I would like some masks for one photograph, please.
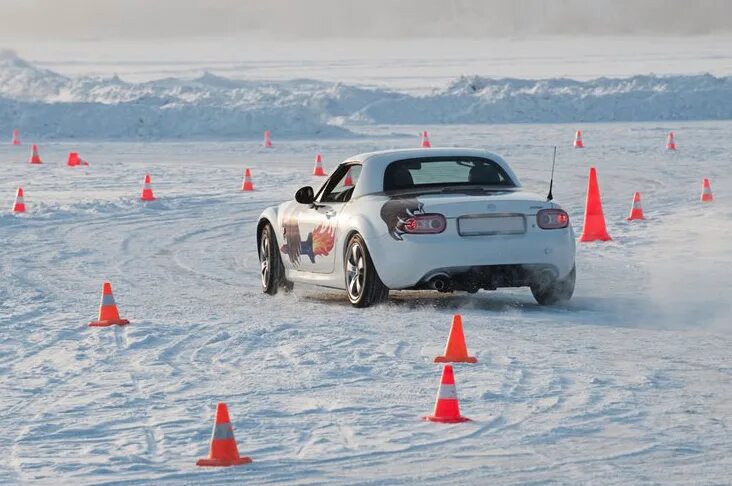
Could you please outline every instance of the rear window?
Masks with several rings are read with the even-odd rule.
[[[434,158],[419,158],[402,160],[393,162],[386,168],[384,178],[384,191],[405,190],[416,188],[425,188],[445,186],[485,186],[516,187],[514,183],[500,165],[491,160],[477,157],[436,157]]]

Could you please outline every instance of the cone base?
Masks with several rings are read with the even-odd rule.
[[[140,200],[143,201],[154,201],[157,199],[154,197],[146,197],[148,198],[141,197]]]
[[[626,218],[627,221],[640,220],[644,220],[646,219],[642,216],[631,216]]]
[[[429,416],[425,416],[421,418],[426,421],[441,423],[461,423],[470,421],[472,420],[464,416],[456,417],[445,417]]]
[[[235,460],[221,459],[217,459],[205,458],[199,459],[196,463],[197,466],[220,467],[226,467],[249,464],[253,462],[250,457],[241,457]]]
[[[242,187],[242,191],[246,192],[251,191],[255,190],[254,189],[252,185],[244,185],[246,186]]]
[[[109,320],[93,321],[89,322],[88,327],[108,327],[114,325],[121,325],[119,326],[130,324],[130,321],[125,319],[118,319],[114,320]]]
[[[583,234],[580,238],[579,242],[583,242],[606,241],[611,241],[612,239],[607,233],[606,234],[596,235],[585,235]]]
[[[703,202],[712,202],[713,200],[713,198],[709,197],[702,197],[701,200]]]
[[[30,161],[29,164],[31,164],[38,165],[43,163],[40,161]]]
[[[326,174],[322,171],[314,171],[313,174],[313,176],[325,176]]]
[[[433,362],[436,363],[476,363],[478,362],[477,358],[469,356],[461,357],[439,356],[434,358]]]

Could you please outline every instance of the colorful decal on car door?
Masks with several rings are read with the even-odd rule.
[[[335,231],[332,226],[318,225],[310,235],[313,242],[313,253],[317,256],[327,256],[333,250],[335,242]]]
[[[388,230],[390,236],[396,240],[403,240],[402,236],[404,233],[401,228],[407,219],[416,215],[425,213],[422,202],[412,198],[392,198],[385,203],[382,207],[380,213],[382,220],[386,223]]]
[[[335,231],[333,227],[325,225],[319,225],[311,232],[307,236],[306,240],[301,240],[299,225],[297,220],[289,219],[283,225],[283,230],[286,243],[280,247],[280,251],[288,256],[292,264],[299,265],[301,255],[306,255],[314,265],[316,256],[327,256],[333,250],[335,242]]]

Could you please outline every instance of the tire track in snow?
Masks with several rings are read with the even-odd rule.
[[[135,407],[137,411],[136,416],[138,418],[137,422],[140,423],[139,417],[142,417],[143,429],[145,435],[146,449],[144,456],[151,458],[155,458],[159,457],[161,451],[158,443],[164,441],[164,436],[160,430],[156,425],[149,409],[150,398],[150,394],[145,391],[140,382],[139,376],[145,376],[144,370],[141,367],[138,360],[134,359],[126,360],[129,364],[128,373],[135,390],[134,399],[141,403],[141,407]],[[127,326],[121,328],[115,326],[115,341],[118,353],[123,353],[130,354],[129,340],[127,338]]]

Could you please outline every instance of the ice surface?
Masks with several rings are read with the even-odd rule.
[[[280,142],[268,151],[255,142],[199,143],[46,143],[40,146],[43,166],[29,166],[27,147],[0,146],[0,191],[7,201],[0,222],[0,483],[305,484],[693,483],[726,484],[732,470],[732,400],[730,316],[732,218],[729,121],[571,125],[357,126],[361,139]],[[350,154],[382,148],[417,146],[420,129],[427,128],[435,146],[481,146],[503,153],[530,190],[546,192],[552,145],[559,144],[555,196],[568,210],[579,232],[588,166],[596,165],[612,242],[579,246],[577,293],[567,307],[540,308],[526,289],[464,295],[397,293],[389,305],[363,310],[352,309],[341,293],[297,286],[295,294],[267,297],[260,292],[254,229],[261,209],[291,197],[298,186],[319,181],[310,177],[315,152],[323,153],[326,172]],[[462,411],[475,422],[448,427],[418,420],[432,408],[440,371],[430,360],[441,352],[453,312],[462,312],[469,350],[480,363],[455,368]],[[204,471],[193,464],[206,453],[216,401],[228,402],[240,451],[255,458],[249,467]],[[121,315],[133,322],[126,328],[90,329],[85,324],[96,315],[102,280],[111,280]],[[647,222],[625,222],[634,191],[641,191]],[[29,213],[16,217],[8,212],[17,184],[25,187]],[[144,173],[150,172],[158,201],[143,206],[138,199]],[[698,202],[702,177],[710,177],[716,201],[706,206]],[[72,169],[63,166],[68,151],[77,150],[92,166]],[[239,192],[244,167],[251,167],[256,192]],[[587,149],[575,151],[569,147],[576,128],[582,128]],[[666,131],[676,131],[678,152],[664,150]]]

